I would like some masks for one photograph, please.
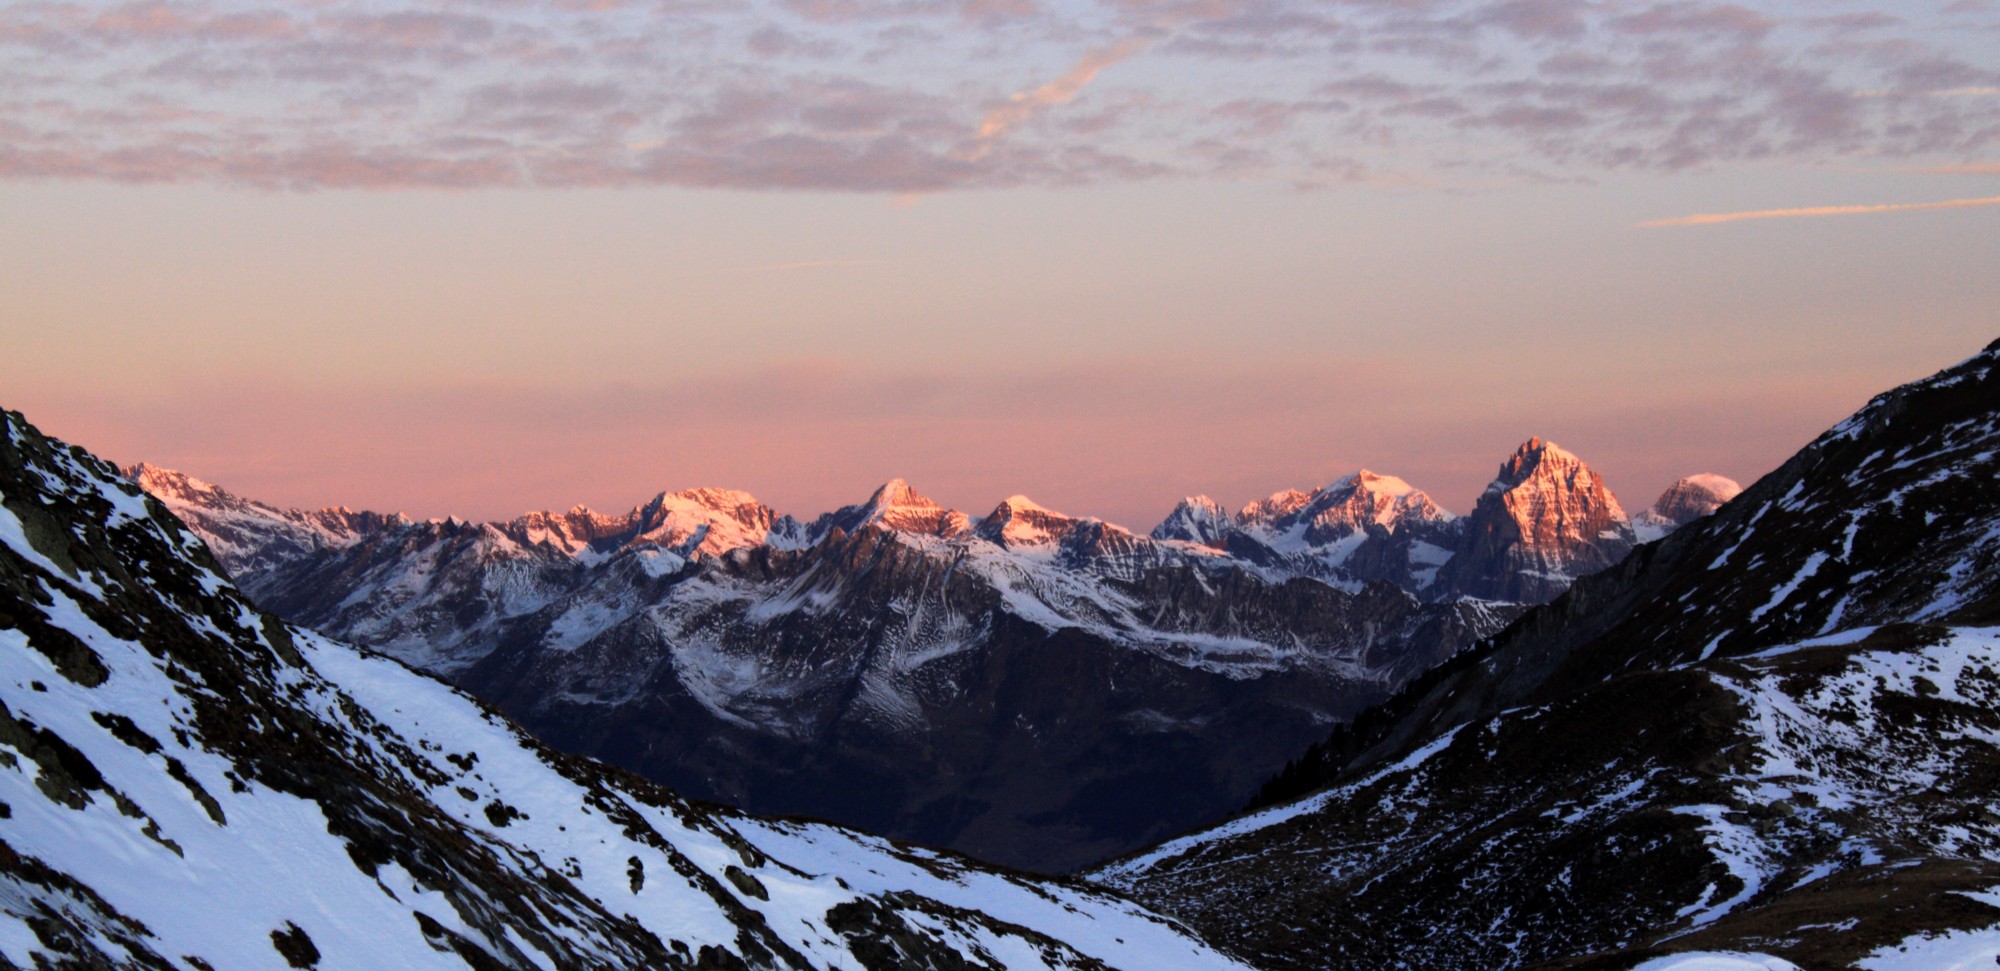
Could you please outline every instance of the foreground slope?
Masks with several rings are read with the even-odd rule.
[[[1107,867],[1096,876],[1177,914],[1270,967],[1631,967],[1650,955],[1686,951],[1762,952],[1807,967],[1925,967],[1921,955],[1956,948],[1990,965],[2000,952],[2000,819],[1991,801],[2000,773],[2000,343],[1963,365],[1884,395],[1711,516],[1635,553],[1420,682],[1294,767],[1277,791],[1319,790]]]
[[[45,438],[9,412],[0,446],[0,967],[231,968],[1081,968],[1240,967],[1131,903],[1072,885],[1032,882],[822,825],[759,820],[692,804],[661,788],[537,745],[481,704],[397,663],[285,625],[249,606],[194,536],[102,462]]]

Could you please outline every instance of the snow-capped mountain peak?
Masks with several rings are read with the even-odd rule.
[[[1653,505],[1633,518],[1633,526],[1640,542],[1652,542],[1700,518],[1710,514],[1742,492],[1742,487],[1734,480],[1718,475],[1705,473],[1682,478],[1669,487]]]
[[[1253,501],[1242,508],[1237,515],[1238,521],[1244,523],[1258,523],[1269,522],[1296,512],[1310,502],[1313,494],[1297,489],[1286,489],[1259,500]]]
[[[1000,502],[991,513],[981,519],[975,528],[976,535],[1005,547],[1040,546],[1060,542],[1080,526],[1101,521],[1071,517],[1039,505],[1024,495],[1017,494]]]
[[[344,549],[379,531],[412,524],[406,516],[353,511],[344,506],[314,510],[280,509],[232,494],[219,486],[181,472],[143,462],[120,471],[123,476],[165,504],[177,517],[200,530],[215,555],[233,574],[254,573],[292,558],[332,549]]]
[[[1510,491],[1533,480],[1573,479],[1582,474],[1594,475],[1580,458],[1555,443],[1532,435],[1502,465],[1496,477],[1487,487],[1487,493]]]
[[[824,536],[833,526],[849,533],[873,525],[896,532],[921,535],[948,536],[963,535],[969,528],[969,519],[961,512],[947,508],[915,490],[907,481],[896,477],[875,490],[867,501],[857,506],[849,506],[820,517],[811,531],[813,536]]]
[[[1336,488],[1346,488],[1364,490],[1374,494],[1392,497],[1401,497],[1417,490],[1400,477],[1379,475],[1367,469],[1363,468],[1328,487],[1328,491],[1332,491]]]
[[[1219,502],[1204,495],[1183,498],[1166,518],[1152,530],[1150,535],[1157,540],[1176,540],[1220,548],[1234,525],[1233,518]]]
[[[1333,544],[1355,544],[1375,526],[1392,533],[1412,522],[1435,523],[1451,521],[1453,516],[1403,479],[1362,469],[1310,493],[1290,489],[1249,505],[1238,516],[1238,524],[1262,543],[1282,552],[1328,551],[1336,557],[1332,562],[1344,561],[1347,550],[1327,550]]]

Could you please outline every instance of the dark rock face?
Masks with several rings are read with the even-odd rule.
[[[348,647],[254,610],[191,531],[102,462],[40,435],[16,414],[0,414],[0,942],[0,965],[45,968],[724,968],[799,971],[962,959],[966,966],[1148,970],[1166,953],[1192,968],[1242,971],[1242,966],[1129,902],[1071,884],[1031,882],[959,859],[815,824],[762,820],[692,803],[655,784],[539,745],[480,703],[388,658]]]
[[[1450,660],[1321,745],[1274,786],[1273,796],[1313,792],[1103,869],[1097,876],[1183,918],[1268,967],[1628,968],[1650,954],[1702,950],[1765,952],[1811,967],[1844,967],[1914,936],[2000,924],[2000,909],[1968,897],[2000,880],[2000,820],[1989,811],[2000,741],[2000,425],[2000,343],[1962,366],[1884,395],[1718,511],[1577,584],[1479,648]]]

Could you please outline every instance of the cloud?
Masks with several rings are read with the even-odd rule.
[[[1070,185],[1172,176],[1318,182],[1329,157],[1362,171],[1402,171],[1433,182],[1591,178],[1616,170],[1674,171],[1740,163],[1858,160],[1920,168],[1989,157],[2000,141],[2000,67],[1978,42],[2000,28],[1995,4],[1924,13],[1884,0],[1853,0],[1831,15],[1775,0],[1396,0],[1100,0],[1058,5],[1027,0],[649,0],[643,3],[584,0],[325,0],[282,6],[263,0],[142,1],[99,5],[35,2],[0,6],[0,178],[219,183],[282,188],[671,185],[906,194],[1023,185]],[[1048,117],[1144,51],[1085,117]],[[1021,87],[1021,64],[1068,65],[1047,83]]]
[[[738,268],[737,272],[755,272],[845,267],[890,265],[897,261],[882,259],[824,259],[816,260],[754,265]]]
[[[967,158],[978,159],[989,153],[995,144],[1051,106],[1068,103],[1101,73],[1143,50],[1149,43],[1141,39],[1129,39],[1109,46],[1088,51],[1062,76],[1038,87],[1016,92],[1004,103],[989,110],[982,119],[975,134],[973,146],[966,151]]]
[[[1938,210],[2000,206],[2000,196],[1919,203],[1830,206],[1692,215],[1638,223],[1639,228],[1656,228],[1710,225],[1751,220],[1869,214]]]
[[[1986,163],[1965,163],[1905,169],[1909,172],[1928,174],[1976,175],[1986,176],[1991,175],[2000,175],[2000,162],[1990,162]]]

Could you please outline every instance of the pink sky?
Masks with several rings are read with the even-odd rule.
[[[622,510],[663,489],[730,485],[801,516],[856,501],[893,476],[977,515],[1011,493],[1144,530],[1190,492],[1237,504],[1284,487],[1312,488],[1363,466],[1404,477],[1462,513],[1515,443],[1548,436],[1593,462],[1635,510],[1680,475],[1708,470],[1750,481],[1877,392],[1958,361],[2000,333],[2000,5],[1986,2],[1611,0],[1259,0],[715,4],[341,0],[273,7],[249,0],[0,7],[0,404],[111,458],[174,466],[265,501],[490,518],[576,503]]]
[[[260,388],[184,389],[147,402],[55,400],[28,413],[45,427],[123,463],[145,460],[182,469],[264,501],[313,508],[331,504],[489,520],[580,503],[619,512],[659,492],[704,485],[735,486],[801,518],[864,499],[879,481],[900,476],[945,503],[980,515],[1008,494],[1026,493],[1048,506],[1147,530],[1183,495],[1209,494],[1235,506],[1279,489],[1316,487],[1363,466],[1404,477],[1456,511],[1465,512],[1508,452],[1530,433],[1552,438],[1594,463],[1634,513],[1680,475],[1712,470],[1749,483],[1884,385],[1883,368],[1831,368],[1822,360],[1744,390],[1697,382],[1685,396],[1667,385],[1600,397],[1550,393],[1554,377],[1531,377],[1518,394],[1503,380],[1424,375],[1421,364],[1360,361],[1329,366],[1202,367],[1189,363],[1108,363],[997,375],[966,371],[879,373],[825,366],[746,373],[670,389],[577,389],[490,386],[386,392]]]

